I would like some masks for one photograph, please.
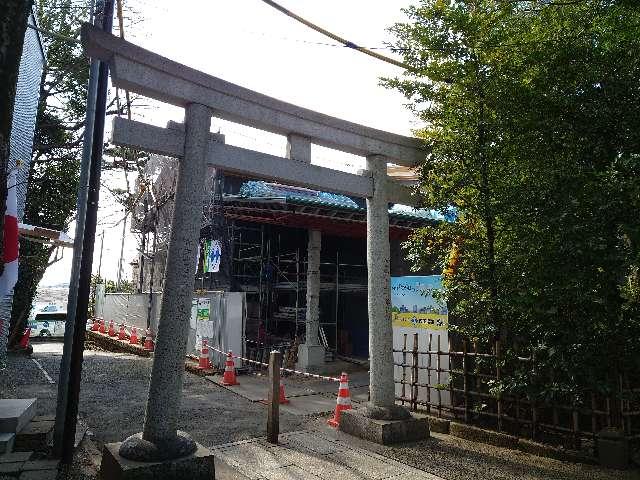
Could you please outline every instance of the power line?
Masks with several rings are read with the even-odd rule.
[[[271,0],[262,0],[263,2],[312,29],[340,43],[346,47],[356,50],[377,59],[405,69],[410,70],[410,66],[404,63],[386,56],[382,55],[367,48],[359,46],[354,43],[328,31],[290,11],[282,6]]]

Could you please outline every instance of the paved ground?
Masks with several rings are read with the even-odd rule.
[[[279,406],[282,412],[300,416],[306,416],[332,413],[335,409],[338,383],[330,381],[299,377],[294,375],[283,379],[283,385],[285,389],[285,394],[290,403]],[[261,375],[244,375],[239,378],[239,385],[229,386],[223,386],[221,376],[209,377],[208,379],[219,386],[251,402],[264,401],[269,383],[268,377]],[[368,400],[368,372],[360,372],[351,375],[350,385],[352,404],[355,406]]]
[[[432,434],[432,438],[424,442],[393,447],[382,447],[347,436],[326,427],[326,418],[294,415],[283,410],[281,414],[281,432],[300,432],[290,438],[312,439],[312,443],[333,442],[341,447],[348,446],[341,456],[318,452],[290,441],[281,448],[297,451],[304,458],[290,459],[272,472],[262,477],[303,480],[316,477],[320,470],[317,462],[324,460],[345,474],[340,468],[347,468],[353,476],[329,477],[344,479],[358,478],[383,479],[388,464],[405,470],[395,480],[431,478],[411,469],[418,469],[446,480],[478,479],[497,480],[543,480],[551,479],[574,480],[640,480],[639,471],[616,472],[585,465],[567,463],[538,457],[519,452],[466,441],[446,435]],[[93,433],[98,449],[103,442],[119,441],[141,429],[151,364],[151,360],[134,356],[87,350],[84,360],[82,391],[79,409],[80,415]],[[190,432],[196,440],[208,447],[216,447],[233,462],[232,456],[245,449],[245,463],[250,463],[264,446],[272,456],[278,456],[279,446],[275,450],[256,438],[265,435],[266,409],[262,404],[245,399],[203,378],[190,374],[185,374],[180,428]],[[38,397],[38,414],[54,413],[57,388],[46,376],[57,382],[61,343],[35,343],[33,358],[45,369],[46,375],[32,359],[10,356],[8,369],[0,377],[0,398]],[[326,394],[330,401],[336,386],[306,379],[299,381],[289,378],[284,381],[291,384],[292,392],[308,389]],[[353,375],[352,385],[362,401],[366,400],[366,376]],[[251,451],[248,447],[221,445],[250,439]],[[97,457],[95,451],[87,453],[87,464]],[[358,471],[359,466],[371,465],[371,470]]]
[[[379,454],[351,445],[348,439],[336,439],[321,431],[302,431],[280,435],[279,444],[274,445],[260,439],[219,446],[214,449],[214,454],[252,480],[371,480],[442,480],[442,479]]]

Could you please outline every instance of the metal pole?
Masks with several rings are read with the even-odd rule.
[[[125,215],[124,219],[122,236],[121,245],[120,255],[119,259],[118,268],[117,281],[116,290],[119,291],[121,290],[122,272],[123,268],[122,265],[124,252],[124,248],[126,233],[126,229],[128,217],[129,212],[125,210]],[[125,168],[126,170],[126,165]]]
[[[103,230],[100,236],[101,236],[101,242],[100,253],[98,269],[98,274],[97,272],[98,279],[101,279],[101,268],[103,256],[104,237],[105,231]]]
[[[151,329],[151,320],[153,301],[153,295],[154,281],[156,260],[157,238],[157,221],[154,227],[153,238],[152,255],[150,271],[149,288],[149,293],[147,311],[147,329]],[[158,212],[156,209],[156,216],[160,214]]]
[[[65,326],[63,353],[60,366],[54,435],[54,454],[59,457],[62,452],[62,445],[63,423],[66,416],[67,386],[71,357],[71,349],[73,340],[75,315],[78,292],[78,284],[84,232],[90,167],[93,136],[99,67],[100,61],[91,59],[87,95],[84,138],[77,199],[76,216],[76,224],[67,308],[68,313]],[[97,0],[95,6],[96,11],[101,11],[103,7],[103,0]],[[93,22],[94,2],[90,0],[90,18]],[[100,13],[95,19],[94,25],[98,26],[103,22]]]
[[[99,196],[101,168],[108,84],[108,63],[100,62],[95,110],[93,136],[89,177],[85,224],[83,235],[81,259],[78,280],[77,300],[75,307],[75,322],[73,329],[73,336],[70,353],[70,360],[68,382],[60,383],[61,388],[66,387],[66,410],[64,414],[64,420],[61,446],[62,464],[68,465],[72,463],[77,418],[86,325],[90,291],[90,279],[92,268]],[[103,31],[111,33],[113,18],[113,0],[105,0],[103,10]]]
[[[145,257],[147,253],[147,246],[146,242],[147,234],[145,230],[148,210],[148,199],[145,193],[144,200],[144,218],[142,230],[142,234],[141,247],[140,249],[141,253],[140,257],[138,287],[138,293],[142,293],[144,288],[144,273]]]
[[[272,351],[270,355],[268,371],[269,378],[268,405],[267,432],[267,441],[274,444],[278,444],[279,428],[279,395],[280,373],[280,367],[282,359],[282,353],[278,351]]]

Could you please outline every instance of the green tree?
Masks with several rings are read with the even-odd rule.
[[[403,77],[385,80],[388,86],[403,91],[426,126],[419,133],[431,150],[421,169],[421,190],[425,207],[443,209],[456,208],[457,221],[419,230],[410,240],[408,254],[416,265],[442,265],[453,327],[466,334],[483,338],[495,335],[536,352],[541,363],[556,374],[553,388],[577,393],[583,388],[609,388],[615,373],[640,369],[633,347],[640,339],[638,280],[640,219],[636,213],[640,202],[640,86],[640,10],[630,1],[596,1],[573,2],[476,0],[468,1],[425,0],[406,10],[410,21],[391,28],[406,62],[413,68]],[[539,391],[549,391],[548,377],[541,375],[512,388],[529,388],[535,380]]]

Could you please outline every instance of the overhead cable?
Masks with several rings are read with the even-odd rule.
[[[359,46],[352,42],[332,33],[313,23],[303,18],[271,0],[261,0],[265,3],[292,18],[312,29],[342,44],[346,47],[354,49],[377,59],[405,69],[411,69],[411,67],[404,63],[386,56],[382,55],[367,48]]]

